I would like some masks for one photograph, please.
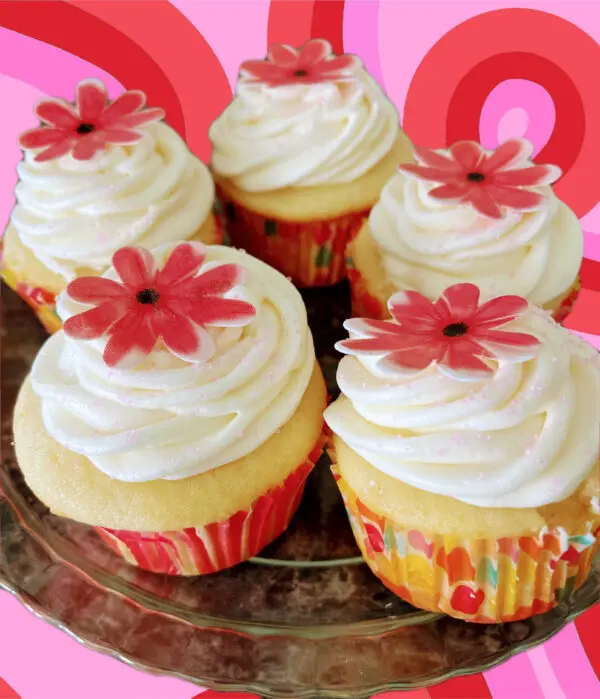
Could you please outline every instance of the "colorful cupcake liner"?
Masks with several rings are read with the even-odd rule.
[[[334,466],[332,470],[343,498],[357,543],[369,567],[387,588],[414,606],[472,622],[497,623],[524,619],[547,611],[569,597],[587,579],[600,544],[600,516],[579,532],[570,534],[559,528],[540,532],[537,536],[511,537],[496,539],[472,539],[451,535],[436,535],[408,529],[384,516],[376,514],[366,506]]]
[[[330,286],[337,283],[346,277],[345,251],[347,245],[359,232],[369,211],[357,212],[327,220],[300,222],[290,222],[266,217],[247,209],[228,198],[220,189],[217,194],[221,200],[226,218],[227,230],[233,245],[266,262],[290,278],[296,286],[305,287]]]
[[[0,275],[7,285],[13,290],[33,309],[39,320],[48,333],[52,334],[62,328],[62,323],[56,311],[56,295],[43,288],[19,281],[18,276],[3,264],[0,271]],[[215,212],[215,231],[212,239],[209,244],[221,244],[224,240],[225,231],[222,216]],[[1,257],[1,241],[0,243],[0,259]]]
[[[364,277],[356,266],[352,258],[349,254],[346,258],[347,274],[350,283],[352,310],[352,317],[364,317],[384,320],[390,318],[387,306],[371,293]],[[557,323],[562,324],[573,310],[581,288],[580,280],[577,280],[576,284],[568,295],[552,313],[552,316]]]
[[[238,512],[228,519],[201,527],[165,532],[136,532],[97,527],[96,531],[109,546],[129,563],[156,573],[190,576],[213,573],[233,566],[249,559],[282,534],[288,526],[301,501],[306,480],[322,453],[325,439],[323,434],[304,462],[279,486],[266,493],[254,501],[248,510]]]

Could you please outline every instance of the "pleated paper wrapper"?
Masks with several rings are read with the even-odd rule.
[[[333,285],[346,278],[345,254],[347,245],[358,233],[370,211],[354,212],[334,219],[299,222],[293,222],[270,218],[250,210],[231,200],[221,189],[217,191],[225,215],[227,232],[233,246],[240,248],[276,268],[299,287],[316,287]]]
[[[254,556],[286,530],[301,501],[307,477],[322,454],[325,436],[322,436],[304,462],[291,473],[283,483],[256,499],[247,510],[237,512],[227,520],[209,524],[205,526],[165,532],[138,532],[96,527],[96,531],[109,546],[129,563],[153,572],[174,575],[192,576],[213,573],[229,568]]]
[[[561,528],[540,531],[537,536],[493,538],[465,538],[453,535],[434,534],[408,529],[396,522],[369,509],[334,466],[333,472],[344,501],[356,540],[369,567],[387,588],[414,606],[472,622],[497,623],[523,619],[548,611],[564,599],[569,599],[573,592],[582,585],[590,574],[599,545],[600,514],[579,531],[567,532]]]

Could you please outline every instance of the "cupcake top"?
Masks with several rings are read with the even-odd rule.
[[[109,103],[105,87],[97,80],[86,80],[78,85],[75,105],[56,99],[41,100],[35,110],[43,125],[22,134],[19,142],[26,154],[17,169],[20,180],[15,191],[17,202],[11,218],[21,240],[45,266],[69,282],[83,268],[100,272],[110,266],[112,254],[122,246],[141,243],[149,247],[188,238],[201,226],[211,211],[214,199],[214,184],[206,167],[192,155],[179,135],[162,121],[163,109],[144,109],[146,97],[141,91],[129,91]]]
[[[280,273],[240,250],[191,242],[161,247],[151,252],[141,248],[126,247],[114,253],[113,266],[102,277],[78,278],[57,298],[57,311],[65,327],[46,341],[32,367],[32,387],[41,400],[43,422],[49,434],[65,448],[87,457],[100,471],[115,479],[134,482],[184,478],[211,470],[251,453],[292,417],[308,385],[316,358],[302,297]]]
[[[472,284],[458,284],[448,288],[435,304],[415,291],[399,292],[388,300],[392,321],[355,319],[345,322],[351,338],[336,345],[346,356],[338,368],[338,382],[343,395],[325,413],[327,423],[342,440],[376,469],[413,487],[482,507],[533,508],[560,501],[572,494],[588,476],[599,458],[599,419],[600,363],[597,351],[553,322],[547,314],[515,296],[500,297],[479,305],[480,290]]]
[[[386,185],[369,218],[371,235],[380,251],[382,263],[390,283],[397,289],[413,288],[431,299],[437,298],[447,286],[457,282],[471,282],[477,284],[486,298],[514,292],[539,306],[561,296],[575,281],[580,267],[583,251],[583,234],[576,216],[554,195],[550,186],[560,175],[560,169],[551,165],[534,165],[530,159],[533,148],[526,140],[516,139],[505,142],[494,151],[486,151],[476,142],[458,142],[446,150],[415,149],[416,164],[401,165],[398,173]]]
[[[209,133],[213,146],[212,165],[216,174],[229,180],[240,189],[251,192],[274,190],[287,187],[305,187],[353,182],[390,154],[400,130],[397,112],[374,79],[364,70],[358,58],[350,55],[335,56],[328,41],[315,38],[298,49],[283,45],[272,45],[265,61],[253,60],[242,63],[234,100],[213,124]]]

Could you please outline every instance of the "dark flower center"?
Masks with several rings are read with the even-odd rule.
[[[467,178],[469,181],[478,183],[484,181],[486,176],[482,173],[474,171],[475,172],[470,172],[467,174]]]
[[[86,134],[91,133],[94,129],[95,128],[93,124],[87,123],[82,123],[77,127],[76,132],[79,134]]]
[[[140,291],[136,295],[136,300],[138,303],[147,305],[156,303],[160,299],[160,294],[154,289],[145,289]]]
[[[460,322],[450,324],[443,329],[443,334],[447,337],[458,337],[464,335],[468,332],[468,324]]]
[[[296,77],[305,77],[308,75],[308,71],[307,71],[303,69],[297,69],[299,70],[295,70],[293,74]]]

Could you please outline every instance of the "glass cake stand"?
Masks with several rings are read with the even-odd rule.
[[[289,530],[257,558],[226,572],[197,578],[179,578],[152,574],[130,566],[105,546],[90,527],[53,516],[27,489],[16,463],[12,446],[11,417],[16,393],[45,334],[28,308],[11,292],[4,288],[2,334],[2,492],[0,496],[0,586],[17,596],[31,611],[92,649],[104,652],[146,671],[179,677],[217,690],[251,692],[267,697],[366,697],[381,691],[427,686],[455,676],[487,669],[549,638],[573,618],[599,600],[597,573],[571,598],[549,612],[529,620],[500,625],[471,624],[414,609],[385,589],[361,560],[325,456],[309,479],[305,498]],[[348,313],[346,288],[305,293],[318,354],[333,392],[336,360],[330,349],[343,334],[341,323]]]

